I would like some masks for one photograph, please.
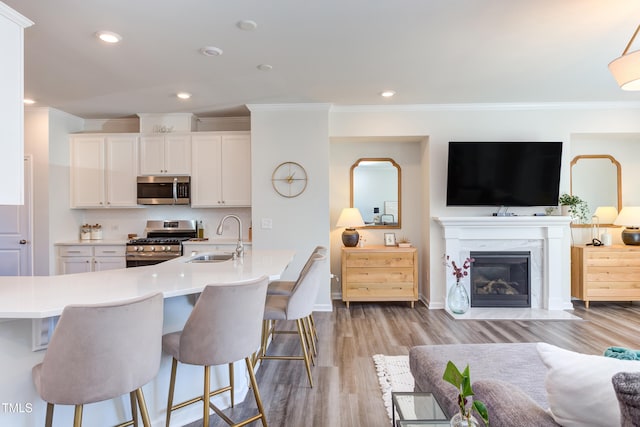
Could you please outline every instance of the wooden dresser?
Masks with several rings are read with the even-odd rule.
[[[348,308],[351,301],[409,301],[413,307],[418,298],[418,268],[417,249],[380,246],[368,246],[363,248],[355,247],[342,247],[342,298]]]
[[[589,308],[589,301],[627,301],[640,300],[640,246],[617,245],[596,247],[583,245],[576,245],[571,248],[571,295],[585,302],[585,307]]]

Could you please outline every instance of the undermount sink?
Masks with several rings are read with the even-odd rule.
[[[233,259],[233,253],[224,253],[222,254],[207,254],[201,255],[191,259],[192,260],[186,261],[189,263],[209,263],[222,262]]]

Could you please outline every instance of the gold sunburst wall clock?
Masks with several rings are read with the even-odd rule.
[[[306,171],[299,163],[293,162],[283,162],[276,167],[272,175],[272,184],[275,191],[280,195],[287,198],[297,197],[304,192],[307,186],[308,179]]]

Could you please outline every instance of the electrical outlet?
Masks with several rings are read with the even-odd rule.
[[[262,218],[261,221],[261,228],[264,229],[272,229],[272,219],[270,218]]]

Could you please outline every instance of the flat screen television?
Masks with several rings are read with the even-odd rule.
[[[448,206],[557,206],[558,202],[562,148],[562,142],[453,142],[449,142],[448,159],[447,191],[446,202]]]

